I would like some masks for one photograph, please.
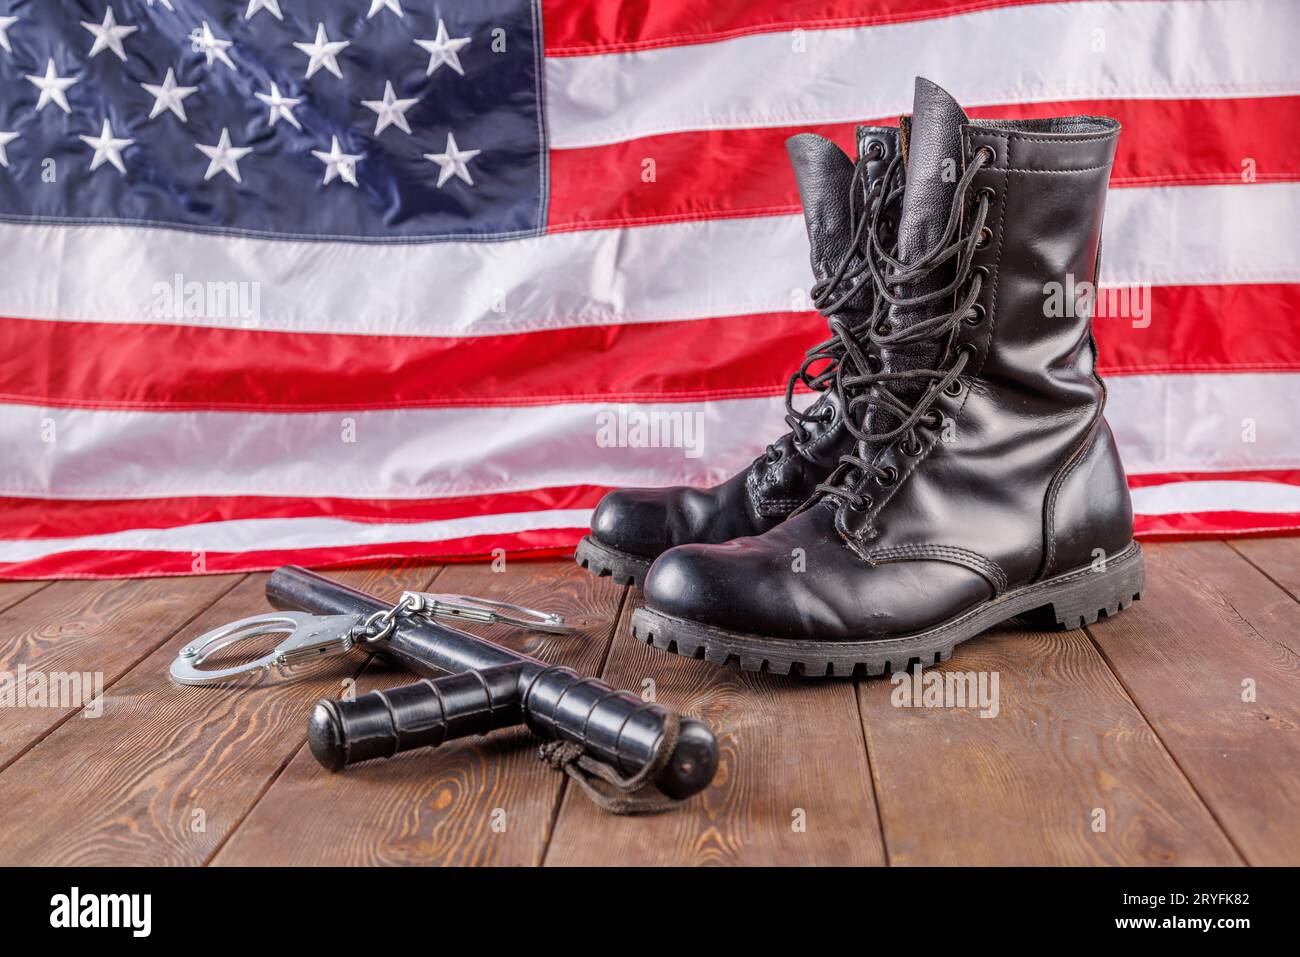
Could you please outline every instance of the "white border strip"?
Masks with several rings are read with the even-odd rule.
[[[491,244],[368,245],[279,241],[116,226],[0,225],[0,315],[18,318],[119,322],[158,322],[299,332],[471,336],[788,311],[796,306],[812,281],[802,217],[780,216],[695,222],[559,234]],[[1105,218],[1103,280],[1112,283],[1186,284],[1300,282],[1300,237],[1293,211],[1300,208],[1300,183],[1112,189]],[[185,283],[258,283],[258,322],[247,322],[232,307],[227,314],[169,319],[163,310],[179,275]]]
[[[0,406],[0,494],[27,497],[97,499],[251,495],[411,500],[580,485],[638,486],[701,485],[721,481],[745,465],[786,429],[780,397],[681,403],[606,405],[585,403],[516,408],[419,409],[324,413],[147,412]],[[1130,474],[1278,469],[1300,469],[1300,425],[1295,415],[1300,373],[1134,376],[1111,379],[1107,414]],[[619,423],[634,428],[638,415],[660,417],[660,447],[641,445],[627,429],[619,446]]]

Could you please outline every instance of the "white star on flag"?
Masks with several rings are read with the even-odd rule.
[[[372,18],[379,12],[384,9],[388,9],[395,13],[398,17],[404,17],[399,0],[371,0],[371,6],[367,15],[367,19]]]
[[[57,76],[56,70],[52,58],[48,60],[45,76],[29,75],[24,77],[41,91],[35,110],[39,113],[48,103],[53,102],[57,105],[66,113],[71,112],[65,93],[70,86],[78,82],[78,78]]]
[[[440,154],[423,154],[426,159],[440,166],[440,172],[436,186],[440,189],[454,175],[471,186],[475,185],[468,170],[468,162],[480,154],[482,150],[460,150],[451,132],[449,131],[445,151]]]
[[[9,163],[6,148],[9,143],[20,137],[21,133],[0,131],[0,167],[9,168]]]
[[[374,135],[378,135],[388,126],[393,125],[409,135],[413,132],[405,116],[405,111],[418,102],[419,98],[397,99],[391,80],[386,82],[382,101],[362,101],[362,105],[374,111],[378,115]]]
[[[107,162],[114,166],[123,176],[126,171],[121,155],[121,151],[136,142],[129,138],[114,138],[109,119],[105,118],[99,138],[81,134],[80,139],[95,151],[90,167],[92,172]]]
[[[153,119],[166,110],[170,110],[183,122],[189,122],[183,103],[185,98],[197,91],[197,87],[180,86],[176,83],[174,69],[169,68],[161,85],[143,83],[139,85],[156,98],[148,118]]]
[[[237,182],[242,182],[237,162],[253,151],[253,147],[232,147],[228,129],[223,127],[218,143],[214,147],[195,143],[197,149],[209,157],[210,162],[203,180],[208,181],[221,172],[225,172]]]
[[[284,18],[279,6],[278,0],[249,0],[248,6],[245,13],[245,20],[251,19],[254,14],[259,10],[266,10],[277,19],[282,21]]]
[[[15,16],[0,16],[0,47],[7,52],[12,53],[12,49],[7,32],[12,25],[17,22],[19,18]]]
[[[312,155],[326,165],[323,185],[327,185],[337,177],[355,188],[359,185],[356,176],[356,164],[362,156],[355,154],[348,154],[341,152],[338,136],[333,136],[331,150],[327,153],[323,151],[313,150]]]
[[[302,130],[301,126],[291,109],[300,102],[300,98],[291,98],[282,96],[276,83],[272,82],[270,94],[254,92],[255,97],[270,108],[269,125],[273,127],[282,118],[297,129]]]
[[[236,70],[235,65],[226,51],[232,45],[232,41],[219,39],[215,37],[208,23],[203,21],[201,31],[191,34],[191,38],[200,51],[205,54],[207,65],[211,66],[215,60],[219,60],[232,70]]]
[[[337,61],[337,54],[350,45],[350,41],[329,41],[323,22],[319,23],[315,41],[311,43],[295,41],[294,46],[310,58],[305,77],[310,78],[323,67],[339,79],[343,77]]]
[[[433,40],[417,40],[412,41],[430,54],[430,61],[426,70],[426,76],[432,74],[443,64],[450,66],[454,71],[463,76],[465,72],[459,60],[458,52],[472,41],[469,37],[451,39],[444,21],[439,18],[436,36]]]
[[[103,24],[81,21],[81,25],[94,35],[95,39],[88,56],[93,58],[106,49],[110,50],[125,62],[127,58],[123,45],[123,39],[137,31],[138,27],[131,25],[118,25],[111,4],[107,9]]]

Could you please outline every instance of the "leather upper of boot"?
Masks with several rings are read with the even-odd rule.
[[[721,542],[770,529],[806,502],[854,441],[845,427],[841,398],[832,383],[811,381],[826,370],[826,359],[818,359],[796,378],[820,393],[810,407],[786,417],[792,429],[776,440],[742,472],[713,487],[627,488],[608,493],[595,508],[591,534],[601,543],[630,554],[651,558],[680,543]],[[857,189],[862,202],[873,201],[872,185],[880,182],[899,153],[899,131],[894,128],[858,127],[857,134],[860,168],[856,182],[854,162],[833,142],[815,134],[796,134],[787,143],[803,206],[813,272],[820,284],[826,282],[851,253],[860,204],[855,210],[850,199]],[[871,311],[874,290],[868,274],[830,318],[858,325]],[[840,348],[833,337],[809,353],[837,354]]]
[[[1132,514],[1124,475],[1103,415],[1104,387],[1095,373],[1095,349],[1088,315],[1046,315],[1046,283],[1096,280],[1105,192],[1119,128],[1113,119],[1086,117],[1015,121],[971,121],[943,89],[919,79],[907,150],[907,182],[898,234],[898,258],[904,265],[936,247],[954,210],[959,216],[954,242],[969,235],[974,250],[964,271],[952,259],[890,291],[896,298],[911,299],[961,280],[953,294],[922,305],[891,305],[873,336],[882,344],[883,375],[929,369],[943,377],[885,378],[849,416],[863,439],[817,501],[766,533],[718,545],[689,545],[668,551],[653,565],[645,585],[647,605],[654,610],[729,630],[774,637],[823,640],[887,638],[923,631],[1010,589],[1119,553],[1132,539]],[[937,336],[893,345],[921,322],[945,315],[973,286],[978,272],[979,288],[969,310]],[[926,412],[912,427],[889,437],[910,409]],[[881,387],[892,390],[894,401],[880,399]]]

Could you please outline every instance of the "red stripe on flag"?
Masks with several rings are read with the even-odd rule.
[[[1094,319],[1094,327],[1099,353],[1098,369],[1104,375],[1207,372],[1275,372],[1300,370],[1300,323],[1279,321],[1279,317],[1300,315],[1300,284],[1242,284],[1152,287],[1143,318],[1119,315]],[[1099,298],[1108,295],[1104,286]]]
[[[168,528],[236,520],[328,517],[363,523],[405,524],[486,515],[594,507],[610,488],[584,485],[433,499],[389,500],[255,496],[212,496],[111,500],[71,500],[0,497],[0,512],[5,518],[0,527],[0,539],[19,540],[91,536],[143,528]]]
[[[1135,533],[1138,538],[1145,540],[1258,536],[1295,534],[1300,531],[1300,513],[1270,513],[1223,511],[1135,516]]]
[[[513,560],[569,556],[586,529],[546,529],[440,541],[237,553],[203,552],[201,566],[192,552],[101,550],[60,553],[29,561],[0,564],[0,579],[100,579],[130,577],[163,577],[183,575],[267,571],[290,563],[320,568],[417,558],[435,559],[444,562],[487,561],[505,549]]]
[[[566,0],[542,5],[546,56],[574,56],[638,50],[711,42],[749,35],[797,29],[815,30],[866,26],[943,17],[961,13],[1056,0],[872,0],[869,13],[864,13],[862,0],[711,0],[707,4],[692,0],[634,0],[617,4],[602,0]]]
[[[684,321],[595,326],[498,336],[455,338],[284,333],[191,326],[60,322],[0,318],[0,401],[105,409],[228,411],[310,411],[734,398],[780,392],[803,350],[828,335],[824,321],[814,313],[798,312]],[[32,356],[59,356],[57,363],[32,363]]]
[[[61,407],[180,411],[307,411],[550,404],[576,402],[695,401],[780,394],[805,350],[828,335],[823,319],[810,311],[592,327],[463,339],[282,333],[192,326],[91,323],[0,319],[0,401]],[[1300,323],[1279,323],[1277,316],[1300,315],[1300,283],[1152,287],[1142,307],[1147,318],[1108,317],[1095,320],[1102,373],[1110,375],[1208,371],[1300,371]],[[33,363],[31,356],[59,356],[58,363]]]
[[[200,571],[211,574],[268,570],[292,563],[320,568],[399,559],[426,558],[456,562],[487,560],[498,549],[506,549],[514,560],[549,557],[568,557],[586,529],[548,529],[441,541],[239,553],[205,552],[201,568],[195,568],[196,557],[190,552],[136,551],[88,551],[60,553],[27,562],[0,563],[0,579],[74,578],[79,579],[187,575]],[[1137,536],[1144,539],[1293,534],[1300,531],[1300,513],[1274,513],[1210,512],[1136,517]]]
[[[552,151],[550,232],[696,220],[799,212],[799,197],[783,143],[794,133],[815,132],[832,139],[853,155],[853,123],[795,127],[700,131],[653,136],[599,147]],[[1034,118],[1079,114],[1115,116],[1123,125],[1111,183],[1115,187],[1185,184],[1242,184],[1248,174],[1257,182],[1300,181],[1300,139],[1290,134],[1300,113],[1300,96],[1265,98],[1073,101],[972,107],[970,115],[983,118]],[[869,121],[870,125],[897,125],[897,118]],[[647,182],[648,159],[653,161],[653,181]]]

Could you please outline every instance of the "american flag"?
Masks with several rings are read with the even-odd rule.
[[[611,486],[715,483],[740,468],[780,433],[784,379],[825,327],[810,305],[806,239],[782,141],[810,129],[849,147],[856,122],[897,122],[919,73],[945,86],[976,116],[1114,115],[1124,124],[1104,226],[1101,302],[1120,303],[1095,321],[1112,422],[1130,475],[1140,535],[1300,531],[1300,57],[1300,5],[1292,0],[1167,0],[1045,3],[1032,0],[563,0],[237,0],[0,0],[0,577],[188,574],[417,555],[447,558],[569,550],[588,523],[591,507]]]

